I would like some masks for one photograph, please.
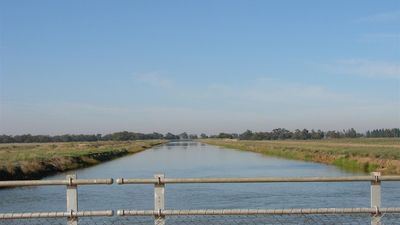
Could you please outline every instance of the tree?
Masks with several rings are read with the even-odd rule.
[[[341,136],[340,132],[334,131],[328,131],[326,134],[326,138],[341,138]]]
[[[243,140],[251,140],[253,136],[253,132],[249,130],[246,130],[245,132],[239,135],[239,138]]]
[[[195,134],[190,134],[189,137],[189,139],[198,139],[198,136]]]
[[[344,130],[344,136],[348,138],[353,138],[357,137],[357,133],[355,129],[354,128],[350,128],[352,129]]]
[[[324,132],[320,130],[314,131],[313,129],[311,132],[311,139],[323,139],[324,137]]]
[[[171,133],[167,133],[165,136],[165,139],[170,140],[179,139],[179,136],[175,135]]]
[[[209,137],[205,134],[203,133],[199,136],[203,139],[205,139]]]
[[[216,137],[220,138],[231,139],[233,138],[231,134],[227,133],[219,133],[220,134]]]
[[[284,128],[276,128],[278,129],[273,129],[272,134],[272,139],[276,140],[277,139],[284,140],[282,139],[287,139],[291,138],[292,134],[292,133]]]
[[[179,138],[182,139],[189,139],[188,134],[186,132],[182,132],[184,133],[179,134]]]
[[[311,139],[311,135],[307,129],[303,129],[301,133],[302,135],[302,140],[304,140]]]
[[[293,134],[292,138],[298,140],[302,139],[302,132],[298,129],[296,129]]]

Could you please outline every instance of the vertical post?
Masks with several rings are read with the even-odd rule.
[[[371,225],[380,225],[381,223],[381,215],[379,211],[379,209],[381,206],[381,183],[380,179],[381,173],[379,172],[372,172],[371,174],[375,180],[371,181],[371,208],[376,208],[377,212],[371,215]]]
[[[74,175],[67,175],[66,178],[68,181],[66,194],[67,200],[67,212],[71,212],[71,216],[67,218],[67,225],[77,225],[78,223],[78,218],[72,215],[73,212],[77,212],[78,210],[78,200],[77,189],[77,185],[72,184],[72,182],[75,178],[76,180],[76,174],[72,174]]]
[[[162,210],[166,209],[165,208],[165,193],[164,174],[156,174],[153,176],[157,179],[157,183],[155,183],[154,190],[154,209],[159,212],[159,214],[155,216],[155,225],[164,225],[165,223],[165,216],[161,215]]]

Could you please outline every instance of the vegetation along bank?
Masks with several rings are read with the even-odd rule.
[[[286,158],[331,164],[347,170],[368,172],[375,171],[380,171],[384,174],[400,174],[400,138],[344,138],[340,139],[306,140],[280,140],[262,141],[248,140],[226,139],[201,139],[200,141],[204,143],[236,149],[255,152]]]
[[[165,140],[144,140],[142,141],[111,141],[89,142],[50,143],[8,144],[0,144],[0,180],[38,179],[48,175],[69,170],[95,165],[101,162],[106,161],[132,153],[136,153],[156,145],[162,144],[168,142]]]

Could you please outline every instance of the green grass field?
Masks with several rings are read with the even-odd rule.
[[[40,144],[36,143],[22,144],[0,144],[0,180],[11,179],[21,179],[40,178],[46,175],[54,173],[83,167],[93,165],[125,155],[138,152],[159,144],[167,142],[163,140],[146,140],[144,141],[115,141],[93,142],[79,142],[57,143],[46,143]]]
[[[205,143],[215,145],[242,150],[257,152],[269,155],[292,159],[302,160],[332,164],[345,169],[349,170],[370,172],[373,171],[380,171],[386,174],[400,174],[400,138],[355,138],[353,139],[339,139],[317,140],[306,140],[302,141],[294,140],[255,141],[222,139],[205,139],[200,141]]]

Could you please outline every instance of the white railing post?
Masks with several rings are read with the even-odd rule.
[[[162,210],[166,209],[165,208],[165,193],[164,174],[156,174],[153,176],[157,179],[157,183],[155,183],[154,190],[154,209],[159,212],[158,215],[155,216],[155,225],[164,225],[165,223],[165,216],[161,214]]]
[[[381,206],[381,183],[380,179],[381,173],[379,172],[372,172],[371,174],[375,180],[371,181],[371,208],[376,208],[376,213],[372,214],[371,217],[371,225],[380,225],[381,223],[381,212],[380,214],[379,209]]]
[[[77,217],[72,215],[72,213],[77,212],[78,210],[78,200],[77,189],[77,185],[72,184],[72,181],[76,179],[76,174],[72,174],[74,175],[67,175],[66,178],[68,181],[66,194],[67,200],[67,212],[71,213],[71,216],[70,215],[67,219],[67,225],[77,225],[78,223],[78,219]]]

